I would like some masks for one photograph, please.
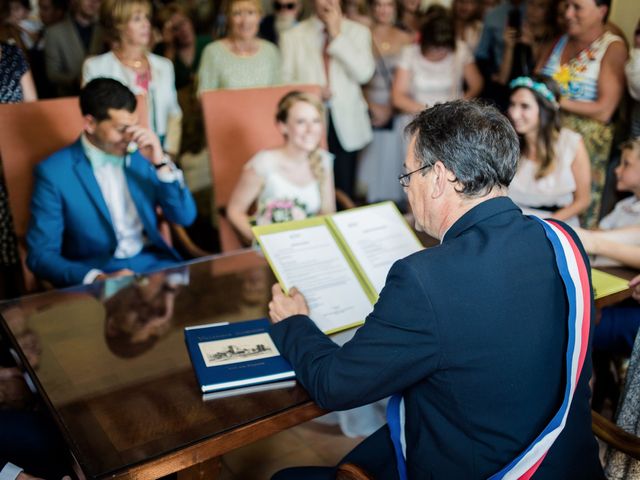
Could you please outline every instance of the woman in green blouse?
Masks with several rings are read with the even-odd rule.
[[[275,85],[280,83],[280,55],[278,49],[271,43],[257,37],[262,11],[261,0],[229,0],[227,7],[228,33],[226,37],[207,46],[203,53],[198,78],[198,93],[208,89],[233,88],[245,88]]]

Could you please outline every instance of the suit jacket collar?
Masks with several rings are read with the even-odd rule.
[[[445,234],[442,243],[457,237],[470,228],[479,223],[491,217],[511,210],[520,211],[510,198],[503,196],[487,200],[477,205],[467,212],[454,223]]]
[[[89,195],[95,206],[107,221],[112,225],[112,220],[99,186],[95,177],[91,164],[84,151],[81,140],[79,138],[71,147],[74,169],[83,186]]]
[[[95,206],[108,223],[113,227],[113,223],[107,206],[94,174],[92,166],[83,149],[81,140],[79,138],[71,147],[74,164],[74,169],[80,180]],[[128,155],[125,161],[124,170],[126,181],[129,192],[138,212],[144,228],[148,235],[154,235],[154,221],[147,217],[145,209],[139,207],[144,203],[144,194],[137,179],[140,169],[144,167],[146,160],[141,158],[139,162],[133,161],[133,157]]]

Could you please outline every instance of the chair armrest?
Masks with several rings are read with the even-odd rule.
[[[351,463],[345,463],[340,465],[339,464],[336,474],[336,480],[375,480],[368,472],[359,466],[355,464]]]
[[[182,246],[183,250],[187,252],[191,258],[197,258],[212,255],[212,253],[204,250],[197,246],[191,239],[186,231],[182,226],[170,222],[170,227],[174,238]]]
[[[341,209],[346,210],[357,207],[352,199],[344,192],[341,190],[337,189],[335,190],[336,202]]]
[[[637,460],[640,460],[640,438],[625,431],[621,428],[595,411],[592,411],[592,430],[595,435],[610,446],[624,453]]]

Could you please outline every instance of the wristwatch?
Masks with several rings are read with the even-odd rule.
[[[161,162],[157,164],[154,164],[155,169],[158,170],[165,166],[169,165],[172,163],[170,157],[166,154],[165,153]]]

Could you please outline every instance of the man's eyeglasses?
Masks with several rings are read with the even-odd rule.
[[[405,174],[398,176],[398,180],[403,188],[407,188],[409,186],[410,180],[411,175],[412,175],[418,172],[427,168],[429,168],[433,165],[425,165],[415,170]]]
[[[295,2],[283,3],[278,2],[274,2],[273,6],[276,11],[287,10],[293,10],[297,7]]]

